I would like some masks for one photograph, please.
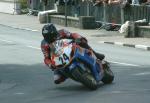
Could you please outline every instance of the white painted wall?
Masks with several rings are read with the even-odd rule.
[[[9,2],[0,2],[0,12],[4,13],[15,14],[20,14],[20,4],[19,3]]]

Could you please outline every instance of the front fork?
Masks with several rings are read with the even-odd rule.
[[[90,68],[92,68],[91,71],[92,74],[96,81],[99,82],[102,78],[102,76],[100,72],[101,72],[100,69],[102,68],[99,68],[99,64],[97,62],[96,64],[91,66],[94,66]],[[86,68],[85,68],[83,64],[82,66],[82,63],[74,61],[69,67],[70,72],[71,71],[74,69],[76,68],[74,67],[78,67],[77,66],[81,68],[83,72],[84,70],[86,73]],[[99,69],[99,70],[98,71],[98,69]]]

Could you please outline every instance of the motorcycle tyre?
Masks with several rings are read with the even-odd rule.
[[[109,68],[104,68],[104,76],[101,81],[105,84],[109,84],[112,83],[113,79],[114,81],[114,75],[111,69],[108,67]]]
[[[98,87],[98,85],[94,77],[89,73],[80,71],[79,68],[75,68],[72,72],[73,77],[84,85],[91,90],[96,90]]]

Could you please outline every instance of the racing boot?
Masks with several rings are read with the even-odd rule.
[[[54,71],[54,82],[55,84],[59,84],[65,81],[66,79],[66,77],[65,77],[58,72],[56,71]]]

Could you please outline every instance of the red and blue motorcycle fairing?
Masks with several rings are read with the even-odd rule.
[[[58,40],[53,43],[53,47],[51,53],[51,59],[53,67],[56,69],[66,77],[81,83],[90,89],[94,90],[98,88],[97,87],[100,80],[101,81],[104,83],[110,83],[113,81],[114,77],[113,72],[109,69],[111,68],[104,68],[102,65],[101,61],[98,61],[92,50],[89,50],[81,47],[75,43],[69,40],[63,39],[62,40]]]
[[[79,49],[80,48],[76,48],[75,53],[74,51],[73,61],[70,66],[69,69],[71,70],[76,68],[74,67],[79,67],[84,70],[85,70],[85,68],[81,66],[84,66],[79,62],[82,62],[86,64],[91,70],[92,74],[98,83],[102,78],[103,77],[102,73],[99,72],[103,72],[101,67],[99,63],[97,62],[96,58],[92,56],[91,51],[90,51],[86,49],[84,49],[82,53]]]

